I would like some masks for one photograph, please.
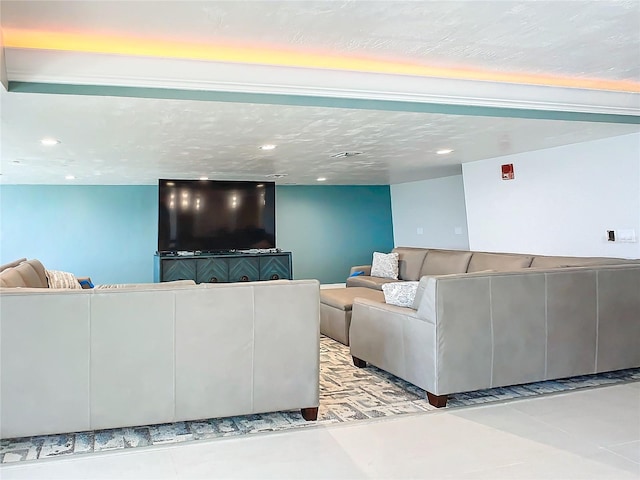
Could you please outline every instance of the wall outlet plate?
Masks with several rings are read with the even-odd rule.
[[[636,233],[634,229],[619,229],[616,231],[617,241],[620,242],[629,243],[633,243],[637,242],[637,238]]]

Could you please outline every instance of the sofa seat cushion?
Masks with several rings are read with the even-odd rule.
[[[402,280],[414,281],[418,281],[423,263],[428,251],[428,249],[410,247],[397,247],[391,251],[398,253],[399,257],[398,261],[399,267],[399,271],[398,278]]]
[[[468,251],[446,250],[429,250],[427,254],[422,267],[420,276],[429,275],[440,275],[466,273],[470,260],[472,256],[472,252]]]
[[[478,272],[490,270],[500,272],[517,270],[530,267],[534,256],[504,254],[498,253],[490,253],[474,252],[469,263],[467,272]]]
[[[33,259],[24,262],[12,268],[8,268],[0,273],[0,287],[17,287],[48,288],[48,284],[44,266],[37,260]]]
[[[344,288],[322,289],[320,291],[320,301],[321,303],[343,311],[351,311],[353,302],[355,298],[365,298],[373,301],[384,302],[385,300],[384,294],[380,291],[361,287],[355,287],[353,288]]]
[[[377,290],[382,290],[382,285],[388,283],[396,282],[400,282],[400,280],[388,279],[389,278],[374,277],[366,275],[358,275],[360,276],[348,277],[346,281],[346,287],[364,287]]]
[[[608,265],[629,263],[633,263],[633,261],[618,258],[586,257],[537,256],[535,256],[531,264],[531,268],[550,268],[573,267],[589,266]]]

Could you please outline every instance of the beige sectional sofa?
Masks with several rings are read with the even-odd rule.
[[[196,285],[192,282],[146,284],[100,289],[57,289],[29,286],[0,288],[0,437],[7,438],[170,422],[186,420],[299,409],[307,419],[315,419],[319,402],[319,286],[316,280],[279,281]],[[35,278],[32,261],[0,271],[0,278]],[[12,268],[23,268],[21,276]]]
[[[426,390],[431,404],[445,406],[448,394],[636,367],[640,367],[640,261],[623,259],[559,257],[413,248],[395,248],[399,255],[399,281],[419,280],[418,290],[412,307],[400,307],[364,298],[356,298],[353,303],[349,336],[351,353],[357,366],[364,366],[368,362]],[[361,275],[347,279],[347,285],[380,289],[382,284],[393,280]],[[369,266],[356,266],[351,271],[363,270],[369,274]]]

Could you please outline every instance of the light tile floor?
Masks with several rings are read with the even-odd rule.
[[[160,447],[41,460],[0,467],[0,479],[59,479],[125,478],[146,479],[234,478],[350,479],[371,478],[397,479],[410,478],[441,479],[640,479],[640,382],[624,384],[470,407],[315,428],[219,439]]]

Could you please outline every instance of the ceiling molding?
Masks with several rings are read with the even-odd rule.
[[[213,62],[192,60],[123,56],[102,54],[7,48],[8,77],[11,91],[19,91],[29,84],[39,84],[108,87],[125,87],[130,90],[121,90],[122,96],[146,96],[142,89],[154,89],[157,95],[164,91],[210,92],[184,96],[193,99],[224,101],[225,94],[238,94],[251,101],[269,96],[282,97],[282,101],[289,105],[292,98],[311,99],[303,105],[312,105],[315,99],[338,99],[335,106],[350,108],[366,108],[364,101],[373,101],[373,108],[387,110],[406,110],[403,105],[414,105],[408,111],[424,111],[415,109],[416,105],[459,107],[459,114],[482,114],[473,109],[496,109],[502,117],[509,112],[518,117],[517,111],[534,113],[526,118],[559,118],[558,116],[546,117],[535,112],[553,112],[571,114],[588,114],[568,119],[628,123],[640,123],[640,93],[490,82],[443,78],[429,78],[412,76],[307,68]],[[323,101],[321,106],[331,106],[331,102]],[[233,101],[243,101],[232,95]],[[101,94],[95,89],[91,94]]]
[[[396,112],[407,112],[452,115],[458,115],[568,121],[640,125],[640,116],[531,109],[419,102],[366,99],[258,93],[229,92],[159,88],[63,84],[16,82],[9,82],[9,91],[15,93],[26,93],[66,95],[87,95],[92,96],[182,100],[274,105],[369,110]]]
[[[2,29],[0,29],[0,82],[7,91],[8,89],[8,79],[6,66],[5,55],[4,39]]]

